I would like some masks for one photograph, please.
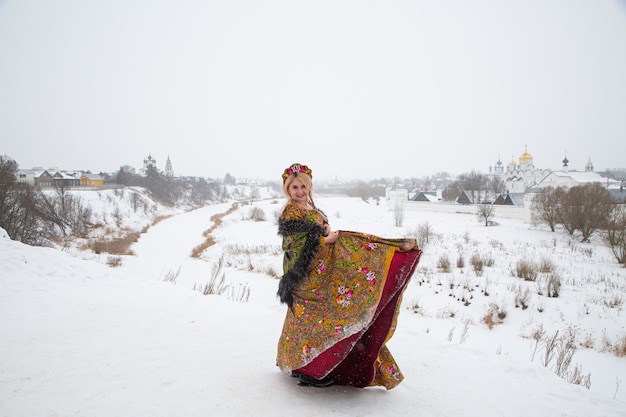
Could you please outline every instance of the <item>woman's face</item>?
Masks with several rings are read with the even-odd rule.
[[[297,204],[304,206],[308,203],[309,189],[305,186],[301,180],[296,177],[291,183],[288,188],[288,192],[291,199]]]

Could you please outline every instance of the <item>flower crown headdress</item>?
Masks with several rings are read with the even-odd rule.
[[[310,168],[308,168],[308,166],[296,163],[294,164],[293,164],[289,167],[285,169],[282,175],[283,181],[284,183],[290,175],[296,175],[299,173],[303,173],[307,175],[312,178],[312,172]]]

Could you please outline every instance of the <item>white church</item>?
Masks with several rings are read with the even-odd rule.
[[[157,162],[155,158],[150,154],[143,160],[143,167],[141,171],[143,175],[147,175],[148,169],[157,169]],[[174,174],[171,161],[169,155],[168,155],[165,167],[164,175],[171,178],[174,177]]]
[[[551,169],[535,168],[533,157],[525,147],[525,151],[519,156],[517,164],[514,158],[505,166],[499,158],[495,166],[489,166],[488,178],[500,178],[505,185],[506,192],[513,194],[518,194],[525,193],[532,189],[563,186],[567,188],[588,183],[601,183],[610,186],[619,186],[618,182],[611,180],[595,172],[590,158],[582,171],[570,170],[569,165],[569,161],[566,156],[562,161],[562,169],[557,171]]]

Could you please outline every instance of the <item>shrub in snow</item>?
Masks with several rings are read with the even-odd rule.
[[[538,274],[538,268],[536,264],[531,261],[525,260],[519,260],[516,265],[515,276],[522,278],[527,281],[536,281]]]
[[[505,308],[494,303],[490,303],[487,313],[483,317],[483,321],[487,326],[491,330],[495,325],[503,323],[506,317],[507,313]]]
[[[249,212],[248,217],[248,219],[258,222],[262,221],[266,221],[266,217],[265,213],[262,208],[256,207],[252,207]]]
[[[106,264],[111,267],[118,267],[122,265],[122,260],[120,256],[109,256],[107,259],[107,260]]]
[[[559,277],[554,273],[549,273],[551,274],[548,274],[546,279],[547,283],[547,296],[550,297],[554,297],[554,298],[558,297],[560,292],[561,286],[561,281]]]
[[[457,268],[464,268],[465,264],[464,258],[462,254],[459,254],[456,264]]]
[[[484,264],[483,260],[479,254],[476,253],[471,256],[470,261],[473,270],[477,276],[482,276],[482,275]]]
[[[526,287],[522,288],[522,286],[518,286],[517,293],[516,291],[515,298],[515,306],[516,308],[520,308],[520,306],[522,310],[526,310],[528,308],[530,297],[530,293],[528,288]]]
[[[449,258],[448,258],[447,254],[442,254],[439,258],[437,262],[437,267],[440,271],[444,273],[448,273],[451,271]]]

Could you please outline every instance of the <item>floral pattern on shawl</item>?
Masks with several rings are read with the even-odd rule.
[[[286,374],[305,366],[321,353],[338,342],[363,330],[372,321],[382,293],[390,263],[395,252],[406,239],[387,239],[364,233],[340,231],[339,240],[331,245],[319,241],[319,250],[313,259],[310,272],[301,279],[293,291],[293,303],[287,313],[278,347],[277,364]],[[398,384],[403,378],[389,351],[383,346],[379,355],[376,377],[372,383],[390,388]],[[288,271],[300,254],[300,249],[306,239],[306,233],[283,234],[284,272]],[[322,225],[326,220],[326,216],[318,210],[306,210],[291,204],[286,206],[281,215],[280,221],[305,220]],[[390,338],[395,328],[395,321],[389,333]]]

